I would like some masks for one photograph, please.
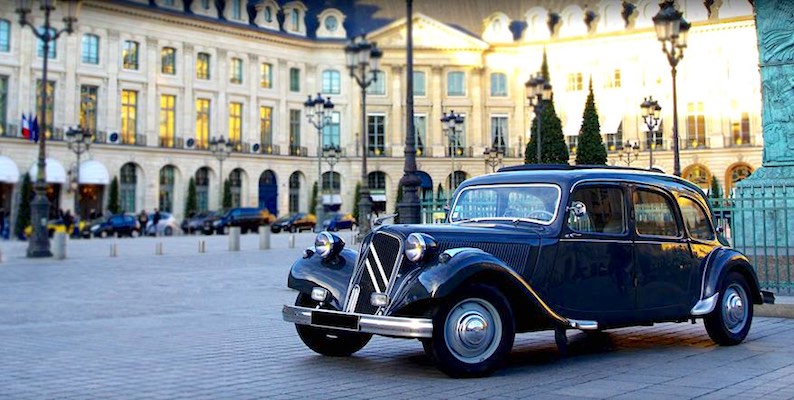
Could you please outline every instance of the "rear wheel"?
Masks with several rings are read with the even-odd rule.
[[[104,231],[101,231],[100,236],[102,238],[107,238],[108,236],[108,232],[106,230],[102,230]]]
[[[171,236],[173,235],[173,231],[172,227],[168,226],[166,228],[165,226],[164,232],[165,236]]]
[[[296,324],[295,326],[299,336],[306,346],[318,353],[327,356],[342,357],[349,356],[363,348],[370,340],[373,335],[353,332],[341,331]],[[296,300],[295,305],[303,307],[316,307],[318,303],[312,300],[308,295],[301,293]]]
[[[746,338],[751,326],[753,315],[753,304],[749,294],[749,286],[743,276],[737,272],[729,272],[720,284],[719,302],[713,311],[704,318],[704,324],[708,334],[713,341],[719,345],[728,346],[739,344]]]
[[[515,324],[510,304],[500,292],[491,286],[483,285],[473,285],[465,288],[440,305],[433,318],[433,336],[430,341],[431,355],[437,362],[438,368],[451,377],[462,378],[480,377],[489,375],[501,366],[512,348],[515,334]]]

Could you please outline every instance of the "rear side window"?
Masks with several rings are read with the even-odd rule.
[[[677,224],[671,203],[666,197],[658,193],[640,189],[634,192],[633,197],[635,223],[638,234],[652,236],[679,237],[680,230]]]
[[[713,240],[714,236],[709,218],[703,208],[694,201],[685,197],[678,198],[678,201],[684,222],[689,233],[692,238],[704,240]]]
[[[614,187],[585,187],[575,191],[572,196],[572,205],[576,202],[582,203],[585,207],[585,214],[577,217],[573,212],[569,212],[568,225],[571,230],[584,233],[619,234],[625,233],[626,229],[624,210],[624,197],[621,189]]]

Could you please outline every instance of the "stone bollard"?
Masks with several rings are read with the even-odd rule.
[[[0,263],[3,263],[4,261],[4,256],[2,250],[2,248],[0,248]]]
[[[229,236],[228,243],[229,251],[240,251],[240,243],[241,227],[231,227],[229,230]]]
[[[164,255],[163,244],[162,242],[158,242],[156,245],[155,254],[158,255]]]
[[[291,233],[288,240],[288,247],[290,248],[294,248],[295,246],[295,234],[293,233]]]
[[[269,226],[259,226],[259,250],[266,250],[270,249],[271,245],[271,234]]]
[[[110,243],[110,257],[117,257],[117,245],[116,243],[112,243],[111,245]]]
[[[198,252],[201,253],[205,253],[206,251],[206,241],[202,240],[199,240],[198,245]]]
[[[53,257],[56,259],[61,260],[66,258],[66,241],[67,235],[63,232],[55,232],[52,249]]]

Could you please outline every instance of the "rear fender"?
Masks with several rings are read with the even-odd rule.
[[[342,310],[346,298],[348,286],[354,271],[357,253],[351,249],[343,248],[338,256],[327,260],[314,253],[314,248],[310,247],[307,251],[313,253],[310,257],[298,259],[291,268],[287,283],[288,287],[309,295],[314,287],[321,287],[327,289],[330,295],[326,303],[337,310]]]
[[[735,271],[743,275],[749,286],[753,303],[758,304],[762,304],[763,300],[756,272],[745,255],[734,249],[727,247],[717,247],[705,259],[702,279],[700,300],[708,299],[718,293],[722,281],[729,272]]]
[[[472,280],[478,280],[482,276],[498,281],[509,286],[500,289],[513,293],[521,293],[525,299],[529,299],[548,317],[556,321],[568,325],[569,321],[555,312],[543,301],[535,290],[517,273],[496,257],[480,249],[472,248],[455,248],[444,252],[451,255],[447,261],[428,266],[424,266],[410,274],[395,294],[389,312],[398,313],[403,309],[409,308],[414,304],[441,299],[451,295],[463,285]],[[446,258],[443,254],[440,258]]]

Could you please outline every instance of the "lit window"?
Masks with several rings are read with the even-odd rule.
[[[163,74],[172,75],[176,75],[176,49],[169,47],[164,47],[161,51],[161,64],[162,62],[161,71]]]
[[[262,106],[260,108],[260,139],[263,149],[266,153],[270,153],[266,151],[268,146],[272,146],[273,142],[272,133],[272,107]]]
[[[706,140],[704,106],[703,102],[695,102],[693,103],[688,103],[687,108],[688,113],[687,118],[687,137],[684,148],[699,148],[706,147]]]
[[[160,103],[160,130],[159,134],[161,147],[174,147],[175,143],[175,106],[176,96],[172,95],[162,95]]]
[[[233,143],[235,147],[235,149],[239,151],[239,147],[241,143],[241,135],[243,127],[242,124],[242,112],[243,104],[238,102],[230,102],[229,107],[229,128],[228,137],[229,141]]]
[[[139,46],[138,42],[128,40],[124,41],[123,48],[122,56],[123,60],[123,68],[125,69],[138,70],[139,66]]]
[[[199,98],[196,101],[196,142],[195,146],[199,149],[207,149],[209,141],[211,106],[211,99]]]
[[[568,91],[579,91],[583,90],[583,77],[582,73],[572,73],[568,75],[568,79],[566,89]]]
[[[231,63],[230,82],[236,84],[243,84],[243,60],[239,58],[232,58]]]
[[[80,107],[80,113],[79,117],[80,123],[80,127],[86,131],[92,134],[96,133],[98,96],[98,86],[83,85],[81,86]]]
[[[260,67],[260,73],[261,77],[260,82],[260,87],[265,88],[272,88],[273,81],[272,80],[272,64],[266,63],[262,63]]]
[[[137,91],[127,90],[122,90],[121,117],[121,135],[122,143],[127,144],[135,144],[136,137],[137,113]]]
[[[197,79],[208,80],[210,79],[210,69],[211,55],[207,53],[198,53],[196,63],[196,75]]]

